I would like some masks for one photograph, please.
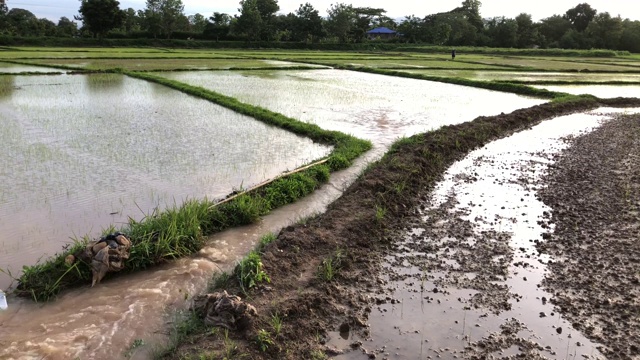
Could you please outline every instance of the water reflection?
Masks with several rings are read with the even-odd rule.
[[[86,87],[89,91],[101,93],[107,90],[113,91],[117,91],[121,90],[124,84],[124,75],[118,74],[106,73],[108,74],[91,74],[84,77],[85,81]]]
[[[15,76],[9,75],[0,75],[0,100],[2,99],[9,98],[11,97],[15,90]]]

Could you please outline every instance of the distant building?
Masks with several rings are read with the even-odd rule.
[[[376,28],[366,32],[368,38],[371,39],[377,39],[375,38],[384,39],[388,39],[393,38],[397,36],[397,32],[386,27],[379,27],[377,28]]]

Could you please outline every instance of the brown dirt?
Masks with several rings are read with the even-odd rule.
[[[340,352],[326,345],[328,333],[346,330],[358,333],[366,338],[368,334],[366,324],[368,315],[376,304],[396,301],[383,296],[370,297],[362,294],[384,294],[380,266],[383,254],[394,245],[394,232],[405,228],[405,218],[423,201],[447,168],[470,151],[487,143],[533,125],[542,120],[570,113],[586,111],[605,104],[591,99],[571,103],[542,105],[492,117],[480,117],[471,122],[442,128],[436,131],[416,136],[396,147],[352,185],[325,213],[304,223],[286,228],[279,235],[277,240],[265,248],[263,254],[264,269],[271,279],[270,284],[252,289],[244,298],[256,307],[259,316],[246,331],[229,333],[228,338],[234,341],[235,353],[250,359],[303,359],[323,358],[318,354],[335,355]],[[197,354],[207,354],[214,358],[222,357],[221,352],[231,343],[221,335],[214,336],[201,333],[187,338],[170,357],[178,359]],[[319,279],[318,272],[321,262],[335,254],[339,248],[346,254],[334,279],[329,282]],[[263,352],[257,344],[256,337],[261,328],[274,333],[271,323],[273,313],[283,317],[282,331]],[[606,105],[627,106],[640,105],[640,100],[618,100],[606,101]],[[624,297],[609,296],[611,306],[620,303],[619,309],[623,309]],[[620,289],[633,285],[631,277],[625,278],[628,283],[619,283]],[[517,324],[513,324],[505,332],[517,332]],[[638,265],[626,258],[629,270]],[[549,282],[549,286],[562,287],[564,283]],[[240,294],[239,289],[232,287],[226,291]],[[353,348],[361,348],[362,344],[355,342]],[[548,251],[559,251],[553,247]]]
[[[538,244],[538,249],[559,260],[549,264],[551,272],[543,284],[555,295],[551,300],[572,323],[574,327],[604,346],[599,349],[610,359],[632,359],[640,356],[640,136],[640,115],[617,117],[589,134],[569,139],[571,147],[562,153],[554,166],[544,180],[547,186],[540,193],[542,200],[553,209],[550,222],[555,224],[555,230],[549,234],[547,241]]]

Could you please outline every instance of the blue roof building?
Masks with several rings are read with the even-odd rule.
[[[366,33],[369,38],[369,39],[378,38],[384,39],[388,38],[392,38],[396,36],[397,32],[386,27],[379,27],[377,28],[376,28],[366,32]]]

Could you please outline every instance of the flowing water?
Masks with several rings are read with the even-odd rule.
[[[554,161],[554,155],[568,145],[561,138],[592,130],[616,112],[640,112],[640,109],[619,110],[602,108],[588,113],[569,115],[550,120],[474,151],[450,167],[420,212],[424,215],[411,224],[411,229],[400,240],[402,251],[389,256],[386,265],[392,275],[386,277],[387,296],[398,300],[378,305],[369,317],[371,339],[363,345],[367,351],[389,359],[465,358],[476,350],[474,343],[482,340],[497,339],[513,324],[517,324],[515,334],[523,339],[518,345],[505,342],[491,355],[502,356],[522,354],[526,346],[537,346],[544,357],[557,359],[603,358],[593,343],[572,327],[548,301],[554,296],[538,287],[546,272],[546,265],[550,256],[536,252],[535,243],[543,240],[545,213],[551,210],[536,198],[537,180]],[[512,256],[507,262],[507,276],[491,279],[486,288],[470,286],[474,278],[483,276],[481,270],[470,271],[462,260],[473,251],[478,239],[488,234],[492,245],[504,238]],[[488,305],[475,307],[479,299],[491,304],[494,299],[483,298],[482,294],[504,299],[509,306],[497,310]],[[503,260],[509,252],[492,252],[482,260],[482,268]],[[335,333],[330,346],[348,350],[355,337],[342,338]],[[335,359],[364,359],[368,356],[360,352],[348,352]],[[414,250],[430,243],[436,244],[437,254],[421,252]],[[445,229],[441,238],[430,231],[434,227]],[[469,224],[471,231],[465,234],[464,226],[449,226],[455,223]],[[429,261],[438,263],[437,271],[428,271]],[[453,238],[461,238],[462,246]]]
[[[240,101],[250,100],[276,111],[348,133],[364,134],[376,144],[373,150],[359,159],[352,168],[332,174],[330,182],[307,198],[272,212],[257,224],[231,230],[212,236],[198,255],[139,273],[105,280],[96,288],[83,287],[66,292],[56,301],[46,304],[35,304],[27,300],[9,298],[9,310],[0,313],[0,358],[95,359],[122,358],[126,349],[138,338],[147,343],[136,353],[135,358],[147,358],[156,347],[166,342],[166,333],[171,310],[188,308],[190,296],[203,291],[209,278],[217,271],[229,269],[254,246],[263,234],[277,231],[301,218],[321,212],[354,180],[367,163],[381,157],[394,139],[446,125],[471,120],[480,114],[492,115],[538,104],[543,101],[513,95],[432,83],[329,70],[311,72],[274,73],[285,83],[280,85],[271,78],[251,75],[247,83],[243,74],[181,74],[190,77],[219,82],[242,94]],[[187,96],[179,96],[169,89],[125,78],[108,89],[90,87],[85,80],[75,84],[83,89],[64,96],[63,86],[53,92],[69,102],[107,92],[101,99],[107,103],[98,112],[94,101],[78,107],[94,116],[93,123],[112,122],[118,117],[137,116],[137,120],[127,122],[134,139],[122,142],[115,125],[113,141],[84,134],[87,124],[69,124],[66,131],[44,127],[48,132],[62,136],[70,132],[80,137],[89,136],[101,149],[141,140],[154,155],[163,156],[155,148],[158,139],[135,134],[159,133],[159,137],[173,136],[185,142],[189,151],[181,154],[202,151],[215,156],[218,150],[211,150],[219,140],[229,147],[241,137],[237,134],[209,136],[200,128],[209,129],[206,119],[227,120],[226,113],[215,106]],[[153,121],[153,126],[161,128],[177,121],[200,121],[195,127],[199,133],[182,136],[183,125],[164,131],[145,126],[145,121]],[[123,158],[136,171],[131,180],[133,187],[145,185],[137,176],[152,176],[154,172],[145,168],[146,162]],[[97,150],[72,142],[61,147],[63,155],[79,146],[88,164],[97,160],[93,158],[101,156]],[[256,143],[257,149],[242,149],[260,154],[278,149],[277,139],[269,137]],[[245,118],[237,115],[234,121],[219,123],[215,130],[229,131]],[[39,109],[33,117],[23,119],[34,129],[43,132],[38,115],[45,110]],[[234,166],[248,155],[225,155],[224,165]],[[180,159],[167,159],[160,168],[180,166]],[[87,210],[87,216],[110,211],[109,207]],[[286,156],[270,163],[280,165],[288,161],[288,150]],[[20,105],[26,109],[39,105],[26,102]],[[100,163],[112,164],[116,161],[100,158]],[[260,133],[269,133],[273,128],[265,127]],[[64,111],[53,106],[49,113]],[[49,87],[39,90],[43,97]],[[136,111],[123,111],[132,105]],[[377,91],[370,85],[379,82]],[[139,152],[137,156],[144,158],[145,152]],[[240,80],[246,88],[238,88]],[[237,176],[235,169],[228,176]],[[200,194],[212,194],[205,189]],[[129,90],[132,83],[136,91]]]

